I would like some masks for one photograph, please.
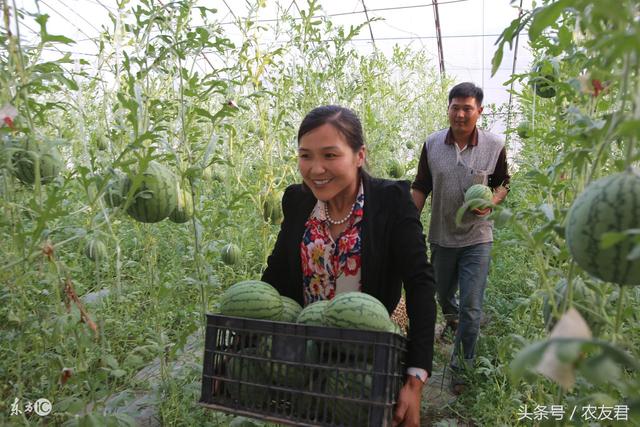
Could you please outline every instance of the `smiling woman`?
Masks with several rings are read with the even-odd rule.
[[[365,149],[361,126],[358,118],[349,110],[334,106],[316,108],[304,119],[298,134],[299,170],[305,184],[313,193],[316,198],[323,202],[322,210],[330,226],[331,234],[334,239],[346,229],[348,220],[354,212],[359,183],[359,172],[365,161]]]
[[[434,284],[432,266],[427,262],[425,240],[417,210],[412,200],[407,182],[372,178],[364,169],[366,152],[360,120],[351,110],[337,106],[323,106],[312,110],[302,121],[298,134],[298,166],[303,183],[287,187],[282,200],[284,219],[273,251],[268,259],[262,280],[275,286],[280,293],[306,305],[322,300],[330,300],[337,294],[354,291],[367,293],[382,302],[389,313],[393,313],[400,301],[403,285],[406,297],[406,308],[410,323],[406,381],[398,396],[394,422],[403,422],[405,426],[419,426],[421,389],[430,374],[432,366],[435,317]]]

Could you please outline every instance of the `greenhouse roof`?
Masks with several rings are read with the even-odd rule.
[[[491,62],[495,49],[495,41],[506,26],[518,16],[520,1],[496,0],[404,0],[391,3],[385,0],[317,0],[322,12],[316,15],[328,17],[334,24],[348,28],[371,20],[352,41],[360,52],[367,53],[376,49],[389,55],[394,46],[408,47],[426,52],[435,69],[444,68],[446,74],[456,81],[473,81],[485,90],[485,104],[509,102],[508,81],[515,67],[515,73],[526,71],[532,57],[525,37],[517,49],[517,59],[514,64],[513,51],[506,50],[502,63],[495,76],[491,76]],[[47,25],[49,33],[65,35],[77,42],[67,47],[70,52],[91,62],[97,51],[97,40],[102,29],[114,27],[109,14],[117,15],[117,2],[110,0],[39,0],[40,12],[50,15]],[[247,2],[235,0],[196,2],[197,5],[216,9],[227,36],[240,38],[240,32],[232,25],[236,20],[251,13]],[[267,27],[277,24],[278,18],[285,12],[296,18],[309,7],[305,0],[282,0],[278,1],[260,1],[265,4],[257,11],[256,22]],[[25,24],[25,38],[37,34],[37,23]],[[443,61],[439,61],[438,34],[436,20],[436,2],[440,31]],[[38,10],[32,1],[23,1],[21,6],[30,12]],[[271,44],[284,41],[265,36],[260,43]],[[531,0],[523,0],[523,8],[531,8]],[[136,4],[133,0],[124,9]]]

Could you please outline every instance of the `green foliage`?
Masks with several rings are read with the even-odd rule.
[[[500,36],[493,62],[494,72],[502,60],[504,47],[513,44],[519,32],[527,31],[534,56],[530,72],[512,75],[511,81],[523,83],[517,95],[520,111],[528,124],[527,139],[519,148],[517,167],[507,204],[503,209],[513,246],[519,245],[530,257],[527,261],[530,271],[524,278],[525,287],[512,307],[517,313],[510,323],[518,332],[521,348],[526,341],[534,341],[514,359],[510,371],[518,387],[528,389],[527,393],[507,392],[524,404],[544,400],[566,405],[588,402],[619,402],[631,397],[640,384],[637,368],[612,355],[622,353],[636,357],[640,350],[638,343],[639,325],[629,306],[637,303],[638,291],[627,292],[632,301],[625,298],[623,290],[594,278],[585,272],[593,269],[572,257],[567,248],[565,228],[570,226],[569,209],[588,185],[605,176],[613,176],[640,161],[637,145],[637,104],[639,44],[620,46],[609,43],[639,36],[640,30],[632,17],[637,15],[637,4],[632,1],[617,2],[614,9],[607,1],[593,0],[542,1],[532,11],[524,11]],[[560,358],[574,368],[578,379],[571,393],[564,394],[558,391],[557,386],[532,374],[531,370],[540,360],[541,352],[551,344],[541,326],[551,326],[571,305],[579,310],[595,334],[594,344],[563,344],[558,346]],[[599,228],[610,221],[592,216],[592,227],[582,227],[585,233],[597,232],[593,252],[595,260],[605,260],[605,255],[622,248],[629,254],[638,246],[635,233],[636,226],[618,216],[612,229],[598,232]],[[607,268],[626,272],[631,261],[608,261]],[[602,201],[611,199],[613,188],[606,187]],[[610,374],[601,377],[592,374],[597,369]],[[500,363],[509,362],[509,354],[500,356]],[[527,326],[517,327],[517,318]],[[635,135],[627,133],[627,129],[634,129]],[[552,99],[540,98],[553,93]],[[505,384],[500,390],[511,390]],[[535,82],[535,89],[528,82]]]

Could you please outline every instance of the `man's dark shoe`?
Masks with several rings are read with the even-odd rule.
[[[451,368],[450,371],[451,375],[450,388],[451,393],[457,396],[461,395],[465,392],[467,385],[466,381],[463,376],[461,370],[457,368]]]

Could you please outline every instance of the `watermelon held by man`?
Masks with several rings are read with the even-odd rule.
[[[478,208],[483,209],[489,207],[491,207],[493,199],[493,193],[490,187],[482,184],[475,184],[468,189],[465,193],[464,201],[465,203],[469,202],[473,200],[478,200],[482,201],[477,205],[474,205],[474,208]]]

